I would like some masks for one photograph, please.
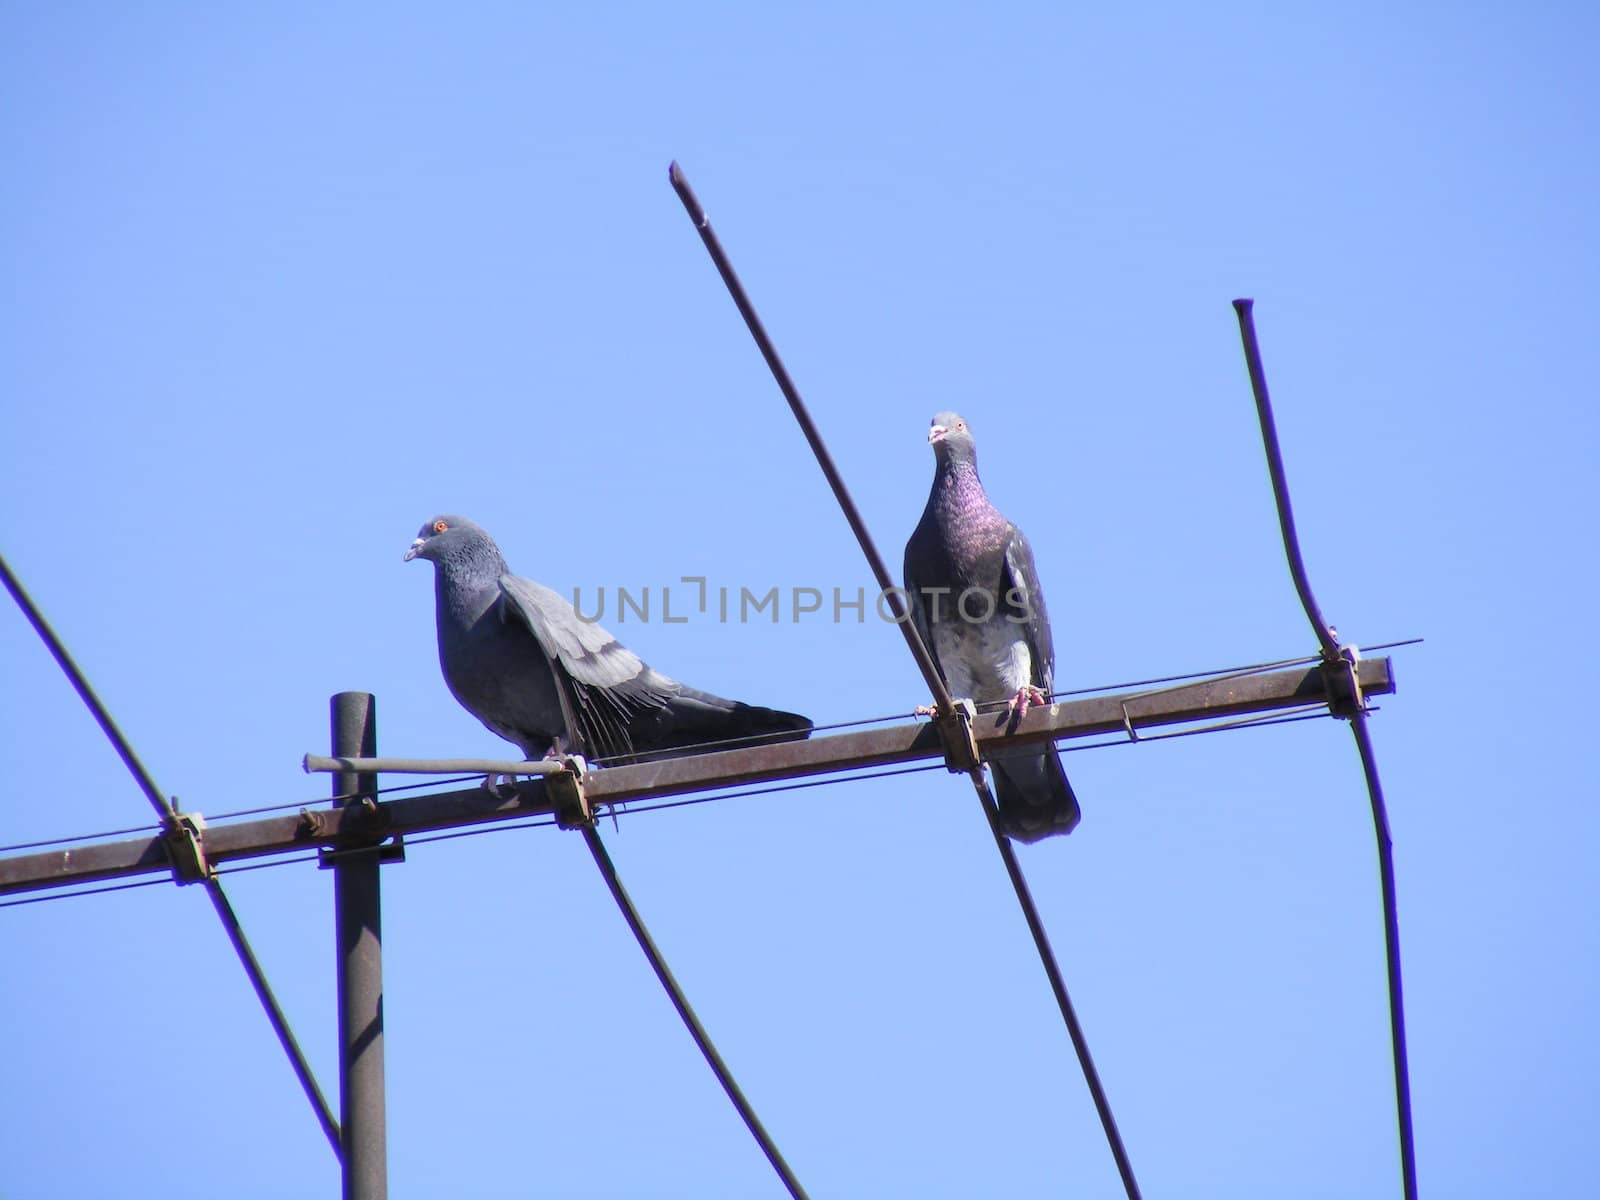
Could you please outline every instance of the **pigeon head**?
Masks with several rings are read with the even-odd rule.
[[[952,461],[975,464],[976,454],[975,440],[968,424],[959,414],[952,412],[943,412],[934,416],[928,434],[928,441],[940,463]]]
[[[486,531],[465,517],[449,514],[441,514],[424,523],[403,557],[405,562],[420,557],[442,565],[451,565],[486,556],[495,560],[500,558],[498,549]]]

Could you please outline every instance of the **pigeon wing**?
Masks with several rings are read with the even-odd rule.
[[[1048,694],[1053,692],[1054,649],[1049,619],[1031,547],[1021,530],[1012,524],[1005,549],[1001,602],[1007,620],[1014,622],[1022,632],[1032,663],[1032,682]]]
[[[679,690],[678,684],[650,668],[599,624],[581,620],[572,605],[552,589],[510,574],[499,577],[502,619],[517,621],[527,626],[552,664],[577,728],[571,731],[585,753],[596,758],[632,753],[633,749],[629,726],[642,712],[665,707]]]
[[[939,662],[922,590],[923,586],[939,586],[921,577],[917,569],[917,559],[922,556],[917,553],[917,540],[920,529],[907,544],[903,567],[903,578],[906,595],[905,600],[911,622],[921,638],[941,677],[945,676],[944,668]]]

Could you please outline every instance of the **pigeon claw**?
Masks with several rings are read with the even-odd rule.
[[[1046,705],[1047,697],[1043,690],[1033,685],[1024,685],[1009,701],[1007,707],[1009,729],[1014,731],[1030,707]]]

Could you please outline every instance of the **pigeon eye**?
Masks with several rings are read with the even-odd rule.
[[[436,520],[433,525],[433,531],[436,533],[444,533],[449,527],[447,522],[443,520]]]

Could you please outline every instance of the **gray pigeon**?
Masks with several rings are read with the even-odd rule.
[[[662,757],[661,752],[734,739],[785,740],[808,736],[812,723],[803,716],[736,702],[690,688],[651,669],[598,624],[581,620],[570,603],[553,590],[511,574],[490,534],[467,518],[445,514],[427,521],[403,557],[434,561],[438,647],[443,676],[453,696],[494,733],[518,745],[529,759],[574,752],[599,760],[639,756]]]
[[[1030,546],[1023,534],[990,503],[978,475],[974,437],[964,418],[949,412],[935,415],[927,438],[936,455],[936,473],[924,512],[905,549],[904,578],[914,622],[953,697],[978,703],[1007,701],[1007,709],[1000,719],[1015,724],[1031,705],[1045,703],[1053,688],[1054,651],[1049,621]],[[987,752],[1002,826],[1011,837],[1028,842],[1073,830],[1081,814],[1055,747],[1035,744]]]

